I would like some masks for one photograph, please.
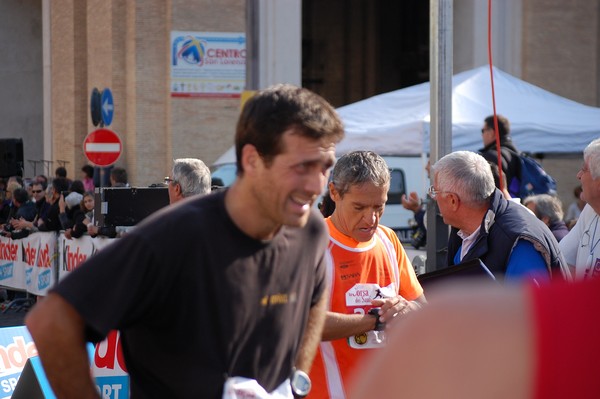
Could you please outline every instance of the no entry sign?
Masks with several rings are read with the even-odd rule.
[[[89,162],[97,166],[104,167],[113,165],[117,161],[121,154],[122,150],[122,144],[120,139],[116,133],[108,129],[100,128],[88,134],[84,141],[83,148],[86,156]]]

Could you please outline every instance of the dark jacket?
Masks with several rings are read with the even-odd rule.
[[[558,221],[550,224],[549,228],[554,236],[557,240],[559,243],[569,232],[569,230],[565,222],[561,220]]]
[[[22,218],[28,221],[34,221],[36,214],[36,209],[35,204],[34,202],[30,200],[22,204],[18,207],[14,216],[17,220],[18,219]]]
[[[544,259],[550,273],[551,277],[562,276],[561,270],[567,270],[567,264],[558,247],[558,242],[546,225],[520,204],[505,199],[499,190],[495,190],[491,198],[488,213],[482,222],[480,232],[473,245],[464,257],[463,261],[479,258],[497,278],[502,278],[506,271],[507,264],[513,249],[519,239],[523,239],[532,243]],[[453,265],[455,256],[462,244],[462,239],[457,235],[458,229],[452,227],[448,244],[448,265]]]
[[[521,166],[520,165],[519,152],[512,142],[510,136],[506,136],[500,140],[502,163],[502,172],[506,178],[506,182],[509,193],[514,197],[519,197],[519,187],[518,178],[519,180]],[[496,147],[496,143],[494,142],[480,149],[479,152],[488,162],[498,165],[498,160]]]
[[[44,223],[38,227],[40,231],[61,231],[62,227],[59,216],[60,212],[58,203],[57,199],[53,204],[51,204],[48,210],[46,217],[42,219]]]
[[[36,210],[36,219],[44,219],[47,215],[50,205],[46,200],[47,199],[43,198],[40,200],[35,202]]]

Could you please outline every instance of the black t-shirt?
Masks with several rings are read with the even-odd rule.
[[[202,198],[193,198],[162,210],[123,238],[100,251],[61,282],[55,290],[76,308],[86,322],[87,338],[93,341],[101,340],[112,328],[121,330],[124,356],[130,377],[132,398],[160,397],[195,398],[221,398],[224,380],[229,376],[241,376],[255,379],[270,392],[288,377],[293,366],[310,308],[321,297],[325,284],[325,253],[327,242],[327,230],[321,216],[313,210],[305,229],[283,227],[272,240],[263,242],[248,237],[233,224],[224,207],[225,190]]]

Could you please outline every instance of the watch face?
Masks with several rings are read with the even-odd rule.
[[[292,375],[291,381],[291,385],[293,393],[297,396],[302,397],[306,396],[310,391],[311,387],[311,383],[310,379],[306,373],[300,370],[295,370]]]

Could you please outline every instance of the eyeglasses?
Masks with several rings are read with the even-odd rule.
[[[32,190],[32,193],[40,193],[44,190]]]
[[[177,181],[167,176],[167,177],[164,178],[164,184],[169,185],[171,183],[177,183]]]
[[[439,194],[446,193],[451,193],[451,192],[440,190],[436,190],[432,184],[428,189],[427,193],[432,199],[436,199]]]

